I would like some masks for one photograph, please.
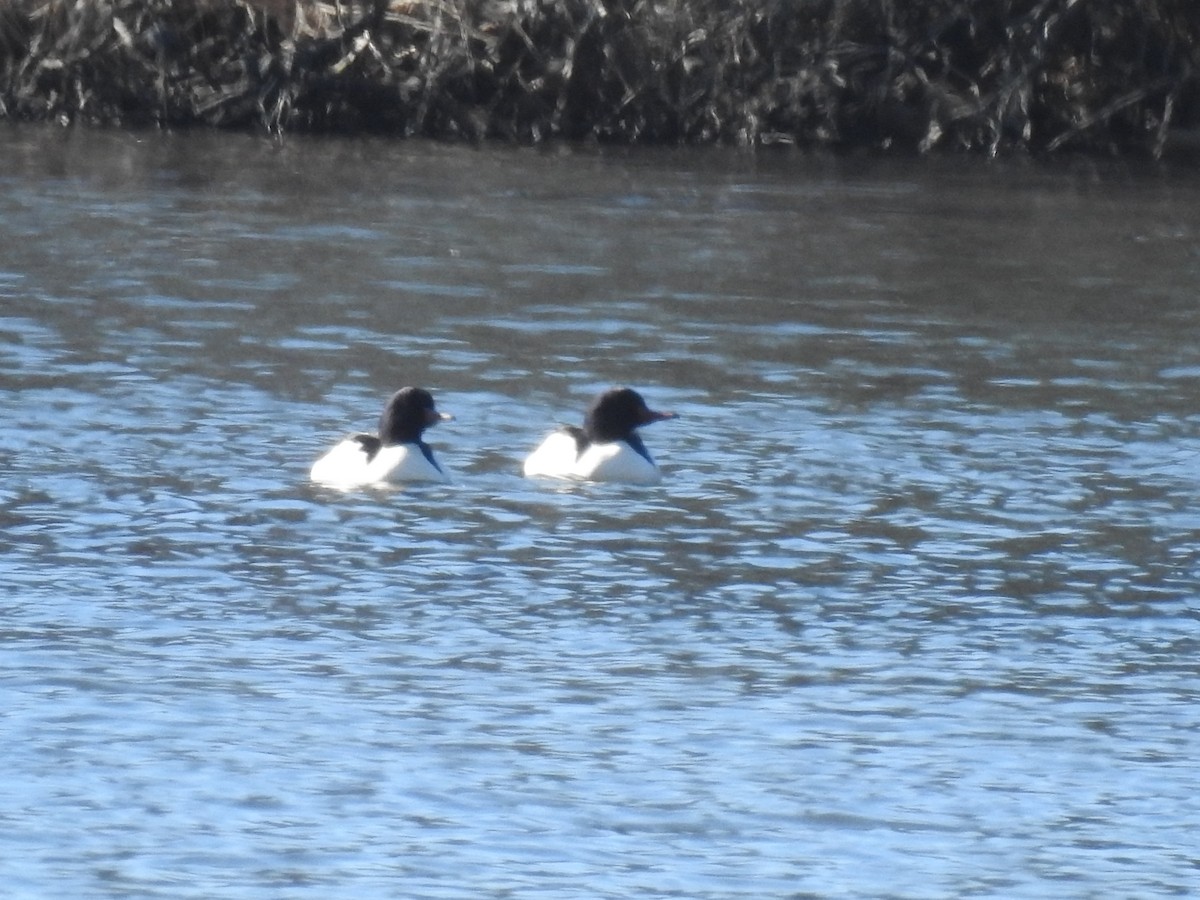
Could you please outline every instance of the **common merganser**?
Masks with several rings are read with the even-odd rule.
[[[653,484],[661,481],[661,472],[635,430],[644,425],[678,417],[673,413],[652,411],[638,392],[629,387],[609,389],[597,397],[587,411],[583,427],[566,426],[550,434],[524,462],[523,472],[526,477],[540,476],[638,484]]]
[[[421,438],[426,428],[453,416],[437,412],[431,393],[421,388],[405,387],[394,394],[387,402],[380,418],[378,436],[365,433],[350,434],[314,463],[309,474],[314,482],[343,487],[352,487],[388,481],[449,481],[430,448]]]

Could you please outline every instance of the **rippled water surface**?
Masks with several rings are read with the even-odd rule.
[[[771,154],[479,150],[423,144],[21,130],[0,131],[0,554],[4,776],[0,802],[0,879],[9,897],[285,898],[380,897],[1139,897],[1200,892],[1200,181],[1194,173],[1073,164],[858,160]],[[598,388],[628,382],[681,418],[645,430],[666,477],[656,488],[548,484],[520,478],[520,459],[555,422],[576,420]],[[307,466],[344,431],[372,427],[387,394],[406,383],[428,386],[455,419],[429,434],[452,485],[336,492],[309,485]]]

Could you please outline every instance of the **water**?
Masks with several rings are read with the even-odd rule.
[[[1103,165],[861,160],[712,151],[542,152],[400,143],[7,129],[0,136],[0,577],[5,585],[0,721],[7,750],[0,814],[0,878],[9,897],[1150,897],[1200,891],[1200,598],[1200,302],[1200,181],[1194,172]],[[519,478],[520,459],[557,420],[576,420],[597,389],[627,382],[682,418],[645,430],[666,477],[657,488],[543,484]],[[371,427],[387,394],[406,383],[426,385],[457,419],[429,433],[452,485],[336,492],[308,484],[307,466],[345,430]]]

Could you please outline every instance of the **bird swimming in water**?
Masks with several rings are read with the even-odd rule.
[[[429,481],[444,482],[449,480],[422,435],[428,427],[453,417],[439,412],[429,391],[416,387],[405,387],[391,396],[381,415],[377,435],[358,433],[348,435],[312,465],[309,477],[315,482],[342,487],[352,487],[383,482]]]
[[[661,473],[636,430],[645,425],[678,417],[673,413],[651,410],[638,392],[627,387],[606,390],[594,400],[586,414],[583,427],[566,426],[550,434],[524,461],[523,474],[528,477],[548,477],[639,484],[653,484],[661,481]]]

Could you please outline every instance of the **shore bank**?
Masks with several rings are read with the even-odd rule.
[[[554,139],[625,143],[791,145],[986,153],[1075,151],[1161,154],[1174,129],[1200,127],[1200,11],[1191,0],[1091,0],[1010,0],[982,6],[965,0],[940,0],[910,5],[881,0],[667,0],[345,0],[20,0],[0,8],[0,118],[123,126],[256,128],[272,132],[366,132],[470,140],[498,139],[529,144]]]

